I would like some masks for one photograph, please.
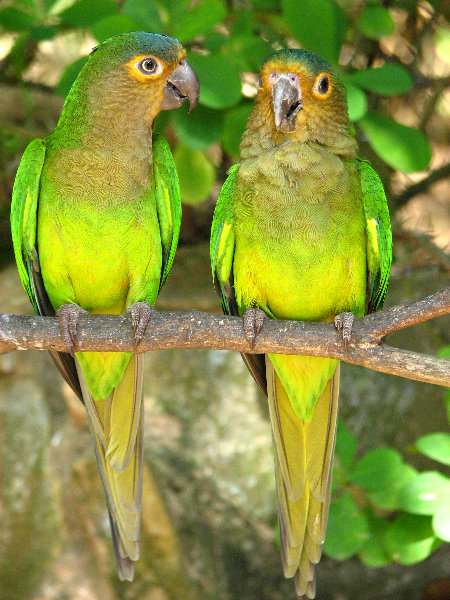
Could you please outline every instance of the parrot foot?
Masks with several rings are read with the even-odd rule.
[[[338,331],[342,336],[344,343],[345,350],[348,351],[348,344],[351,338],[352,329],[355,319],[355,315],[350,312],[345,312],[336,316],[334,320],[334,325]]]
[[[131,319],[135,338],[135,350],[137,349],[141,342],[151,319],[157,312],[150,304],[144,301],[141,301],[131,304],[126,311],[126,313],[131,315]]]
[[[60,330],[67,346],[69,352],[72,357],[74,356],[74,345],[77,341],[77,326],[80,314],[89,314],[86,310],[82,309],[79,305],[72,303],[67,303],[62,305],[57,309],[56,314],[58,318]]]
[[[255,344],[256,338],[260,331],[262,327],[265,316],[265,314],[260,308],[254,307],[246,310],[243,315],[243,321],[244,333],[247,340],[250,346],[250,349],[253,350]]]

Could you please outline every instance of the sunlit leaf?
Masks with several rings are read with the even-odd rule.
[[[139,23],[139,30],[158,32],[163,30],[159,13],[154,3],[148,0],[144,2],[141,0],[127,0],[123,5],[122,10],[123,15],[128,17]]]
[[[121,33],[139,30],[139,24],[133,19],[124,15],[110,15],[94,23],[90,28],[93,35],[99,43],[105,41],[105,40]]]
[[[430,458],[431,458],[446,465],[450,465],[450,434],[443,432],[437,432],[429,434],[423,436],[416,441],[416,446],[419,451]]]
[[[402,94],[410,90],[413,84],[412,78],[408,71],[400,65],[388,63],[384,65],[376,68],[371,68],[351,73],[346,76],[347,81],[353,84],[375,93],[386,96]]]
[[[345,79],[344,82],[346,87],[347,93],[348,110],[350,121],[356,121],[362,118],[366,114],[367,110],[367,99],[366,94],[362,90],[355,86],[350,83]]]
[[[349,492],[345,492],[337,501],[331,504],[330,508],[327,531],[327,535],[324,546],[325,553],[330,557],[336,560],[346,560],[360,550],[367,540],[369,535],[367,517],[359,510],[353,498]]]
[[[427,139],[422,132],[402,124],[373,112],[368,112],[365,117],[358,122],[375,152],[388,164],[395,169],[408,173],[426,169],[431,161],[431,149]]]
[[[410,465],[403,463],[396,480],[389,485],[378,491],[372,492],[369,493],[369,497],[375,506],[384,510],[396,510],[400,508],[399,493],[404,484],[416,476],[419,473]]]
[[[223,20],[226,14],[226,8],[223,0],[205,0],[195,5],[193,9],[187,13],[181,25],[175,31],[174,36],[183,43],[192,39],[211,30],[215,25]]]
[[[331,0],[282,0],[282,13],[285,21],[290,27],[297,40],[307,49],[336,64],[338,63],[340,49],[344,38],[347,24],[345,16],[340,6]]]
[[[200,150],[206,148],[221,138],[224,125],[224,116],[222,112],[198,105],[192,113],[188,115],[187,106],[177,110],[174,116],[175,127],[178,135],[184,145],[192,149]]]
[[[388,10],[381,6],[368,6],[363,11],[358,21],[358,25],[361,32],[368,38],[377,40],[384,36],[389,35],[394,31],[395,24]]]
[[[179,143],[174,154],[174,158],[180,182],[181,195],[181,199],[184,204],[195,205],[205,200],[210,194],[214,184],[215,178],[215,168],[202,151],[197,150],[193,150]]]
[[[446,542],[450,542],[450,499],[445,499],[438,507],[433,517],[432,524],[434,530],[437,536]]]
[[[363,457],[354,467],[348,476],[349,481],[360,486],[369,491],[376,491],[381,490],[395,483],[399,476],[403,468],[403,461],[401,455],[395,450],[388,448],[378,448],[363,456]]]
[[[61,21],[65,24],[71,25],[77,27],[89,27],[104,17],[118,13],[118,5],[112,0],[79,0],[72,5],[60,14]]]
[[[436,471],[426,471],[409,480],[399,491],[399,506],[408,512],[425,515],[432,515],[440,504],[447,498],[450,497],[450,480],[440,473]]]
[[[405,565],[411,565],[420,562],[430,555],[436,546],[436,542],[431,524],[431,518],[426,516],[403,513],[398,516],[396,520],[388,526],[384,538],[385,548],[392,560]]]
[[[225,117],[224,132],[222,138],[222,145],[226,152],[233,156],[239,156],[239,148],[242,135],[246,128],[248,119],[253,107],[253,104],[249,102],[244,102],[237,107],[228,111]]]
[[[228,108],[238,103],[241,98],[241,82],[238,70],[232,67],[225,57],[215,54],[207,55],[207,56],[191,53],[189,54],[189,63],[196,72],[199,79],[201,92],[199,102],[205,106],[215,109],[221,109]]]
[[[436,53],[443,62],[450,63],[450,27],[437,27],[435,34],[435,43]]]
[[[65,69],[61,78],[56,88],[56,91],[60,96],[65,97],[70,90],[79,73],[89,57],[84,56],[72,63]]]

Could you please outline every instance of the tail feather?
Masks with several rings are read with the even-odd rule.
[[[311,599],[315,597],[315,586],[314,577],[315,565],[320,561],[326,529],[330,496],[337,417],[339,380],[339,365],[317,401],[313,417],[309,423],[295,415],[287,395],[271,363],[268,359],[266,363],[269,403],[275,450],[275,468],[277,484],[279,525],[282,561],[285,577],[294,577],[297,595]]]
[[[143,355],[132,355],[121,381],[116,387],[110,397],[103,400],[94,400],[89,393],[80,365],[77,360],[77,368],[84,400],[87,410],[89,425],[93,436],[97,460],[105,493],[111,528],[114,551],[118,573],[121,580],[132,581],[134,576],[134,561],[138,560],[140,536],[142,500],[143,456],[143,412],[142,391]]]

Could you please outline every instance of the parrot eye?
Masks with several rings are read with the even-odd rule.
[[[328,75],[324,74],[322,75],[321,75],[317,78],[315,87],[314,92],[319,95],[322,96],[328,96],[328,95],[331,90],[331,86]]]
[[[146,57],[137,63],[135,66],[143,75],[149,76],[153,76],[158,74],[163,70],[160,64],[155,58],[151,57]]]

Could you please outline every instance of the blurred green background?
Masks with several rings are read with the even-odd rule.
[[[46,136],[56,125],[65,96],[93,46],[116,33],[144,29],[176,36],[185,46],[202,88],[198,108],[188,117],[186,107],[162,114],[155,125],[171,143],[180,178],[183,206],[182,234],[174,268],[157,304],[160,309],[220,310],[209,279],[208,237],[215,200],[228,168],[238,160],[239,142],[257,90],[259,65],[275,48],[303,47],[327,57],[347,85],[350,114],[363,158],[370,160],[385,183],[393,222],[394,262],[387,306],[429,294],[448,283],[450,225],[448,183],[450,32],[443,2],[356,0],[125,0],[0,0],[0,311],[7,313],[30,312],[13,265],[8,213],[14,177],[22,152],[30,139]],[[123,585],[116,578],[102,493],[82,407],[61,379],[45,353],[19,353],[0,357],[0,600],[108,599],[165,600],[274,600],[295,597],[292,582],[283,580],[277,545],[275,498],[267,408],[236,353],[205,351],[171,351],[146,355],[146,476],[144,488],[143,548],[135,582]],[[324,558],[318,570],[318,599],[449,599],[450,589],[444,542],[450,539],[449,479],[450,447],[446,413],[450,400],[444,389],[343,365],[341,408],[332,504]],[[449,357],[448,320],[440,319],[391,336],[390,344]]]

